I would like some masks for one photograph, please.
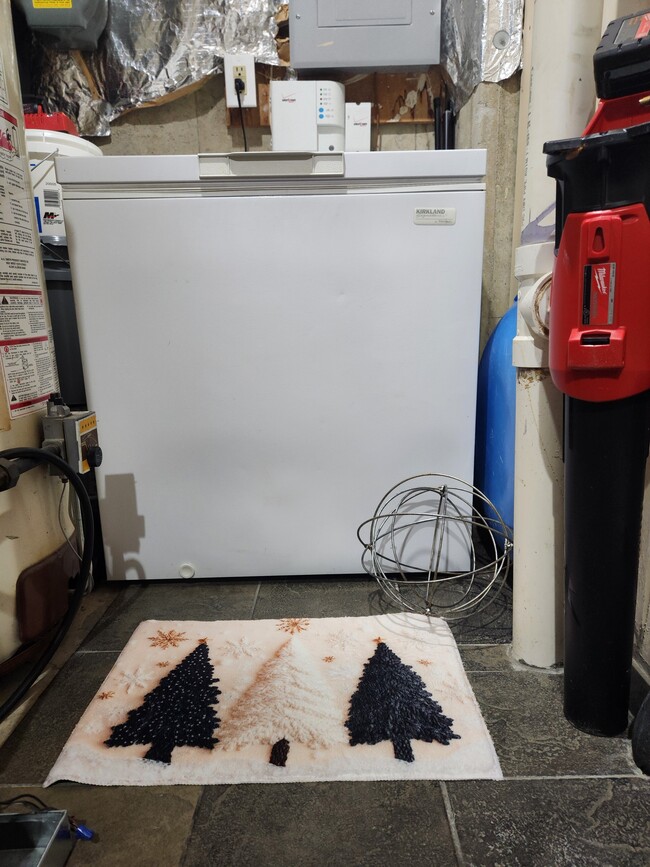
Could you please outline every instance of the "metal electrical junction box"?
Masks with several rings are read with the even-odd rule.
[[[66,811],[49,810],[30,814],[0,814],[0,863],[5,867],[64,867],[72,851],[75,841]]]
[[[43,419],[43,431],[44,437],[43,446],[57,445],[63,454],[64,459],[80,474],[88,472],[90,468],[98,466],[101,461],[101,451],[99,447],[96,414],[91,411],[70,413],[69,410],[67,415],[63,416],[46,415]]]
[[[392,68],[422,68],[440,63],[441,0],[291,0],[289,9],[290,55],[291,66],[297,69],[361,68],[383,69]]]

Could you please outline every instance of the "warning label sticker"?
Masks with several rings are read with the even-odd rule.
[[[20,141],[18,131],[18,122],[16,118],[3,109],[0,109],[0,159],[4,162],[12,161],[20,157]]]
[[[11,419],[41,410],[51,392],[57,390],[52,338],[48,332],[38,239],[35,229],[32,192],[24,138],[19,120],[22,110],[19,91],[6,77],[7,69],[0,57],[0,384],[0,426],[4,431],[11,426]]]
[[[43,296],[40,291],[10,290],[0,292],[0,355],[6,392],[9,400],[11,418],[15,418],[39,410],[52,391],[57,389],[51,353],[50,337],[48,333]]]
[[[54,379],[49,340],[47,336],[28,342],[4,343],[0,348],[6,393],[9,399],[11,417],[15,418],[38,410],[45,404],[51,392],[56,391]]]
[[[15,287],[37,289],[41,287],[37,250],[34,244],[31,213],[32,203],[28,181],[25,176],[25,163],[20,155],[19,146],[18,121],[14,116],[0,108],[0,289]]]
[[[16,290],[0,293],[0,340],[6,341],[47,336],[47,329],[43,295],[39,290],[27,291]]]
[[[51,9],[72,8],[72,0],[32,0],[33,9]]]

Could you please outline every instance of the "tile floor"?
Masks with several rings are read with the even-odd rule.
[[[77,844],[69,867],[170,867],[334,865],[385,867],[404,865],[524,865],[528,867],[566,865],[650,865],[650,779],[641,776],[633,762],[628,738],[600,739],[577,732],[562,717],[562,674],[521,670],[509,662],[510,616],[507,596],[496,602],[479,618],[453,627],[464,662],[500,758],[505,781],[336,783],[197,787],[105,788],[60,783],[44,791],[40,786],[69,734],[135,627],[143,619],[236,619],[308,616],[365,615],[389,610],[373,581],[352,580],[217,582],[176,585],[166,583],[113,589],[116,599],[29,714],[0,749],[0,800],[28,790],[85,821],[97,832],[97,841]]]

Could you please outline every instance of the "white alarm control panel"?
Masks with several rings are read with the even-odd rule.
[[[344,150],[345,130],[345,85],[331,81],[270,81],[272,151],[317,152],[339,152]]]

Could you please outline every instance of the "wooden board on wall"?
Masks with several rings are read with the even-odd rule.
[[[373,106],[373,124],[402,123],[428,124],[433,122],[433,99],[443,92],[442,78],[438,67],[433,67],[426,72],[418,73],[373,73],[347,77],[337,76],[346,85],[346,102],[371,102]],[[269,103],[269,79],[283,77],[283,70],[270,67],[263,67],[257,71],[258,107],[243,110],[245,126],[251,128],[270,127]],[[226,114],[227,126],[240,123],[238,109],[229,109]]]

